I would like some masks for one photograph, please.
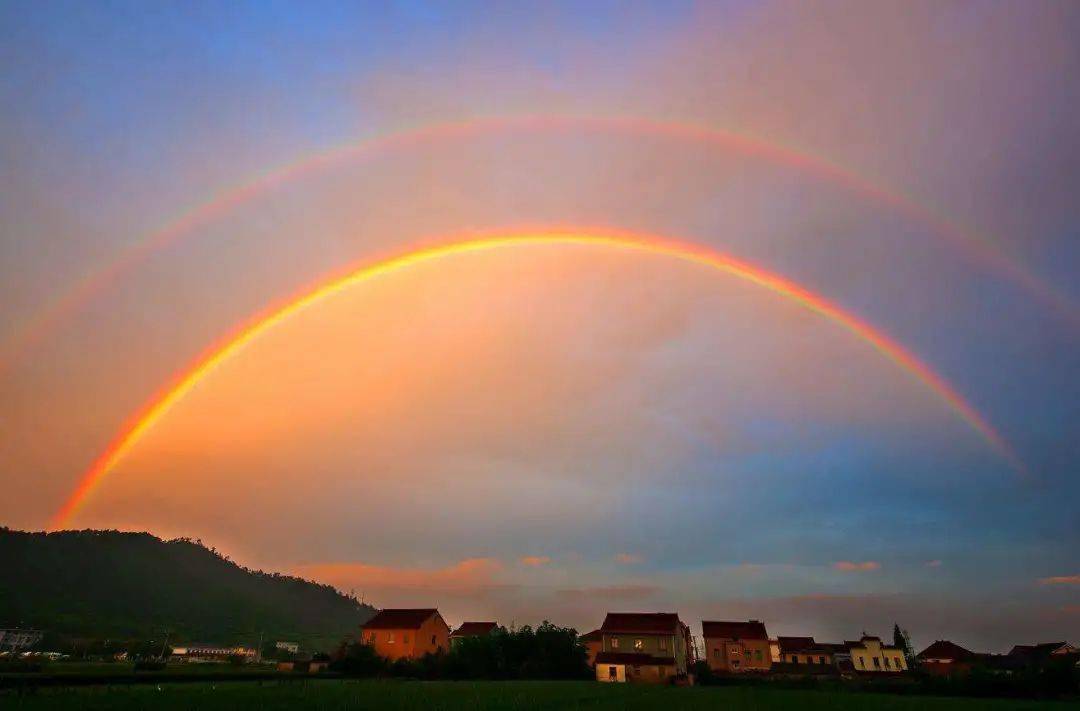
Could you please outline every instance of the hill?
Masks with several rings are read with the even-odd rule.
[[[33,533],[0,528],[0,626],[30,626],[67,637],[127,639],[161,639],[165,629],[175,641],[255,644],[262,632],[267,640],[282,639],[298,641],[310,649],[330,649],[374,614],[374,610],[328,586],[296,577],[245,569],[197,541],[186,539],[164,541],[150,534],[92,530]]]

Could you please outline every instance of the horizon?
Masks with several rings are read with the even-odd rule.
[[[929,1],[526,3],[494,8],[485,2],[186,5],[17,1],[0,7],[0,393],[0,525],[23,530],[114,529],[204,540],[248,567],[295,574],[401,608],[427,601],[449,619],[554,620],[588,632],[608,609],[678,610],[683,619],[760,619],[776,635],[848,640],[864,629],[888,639],[896,622],[922,647],[943,638],[980,652],[1080,634],[1080,170],[1080,4]]]

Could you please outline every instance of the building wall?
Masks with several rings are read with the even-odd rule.
[[[373,646],[376,653],[385,658],[393,660],[401,658],[418,658],[429,653],[435,653],[449,650],[449,628],[439,615],[433,615],[418,629],[395,629],[363,630],[363,641]]]
[[[808,653],[800,652],[798,653],[791,653],[783,654],[781,661],[786,663],[809,664],[819,664],[830,665],[834,663],[833,655],[826,652],[814,652]]]
[[[611,683],[609,682],[619,683],[623,683],[627,681],[626,674],[626,665],[620,664],[598,664],[596,667],[596,680],[600,682]]]
[[[666,684],[676,673],[675,667],[668,665],[634,665],[601,663],[596,665],[596,677],[597,681],[608,683],[620,683],[624,682],[648,684]]]
[[[866,640],[859,646],[852,646],[850,650],[852,665],[856,671],[881,672],[907,671],[907,664],[902,651],[897,648],[882,646],[881,642],[876,640]]]
[[[600,650],[604,651],[647,654],[656,657],[673,657],[676,662],[676,669],[671,674],[685,674],[687,670],[688,648],[688,641],[685,635],[679,634],[662,634],[630,633],[603,633]]]
[[[710,668],[715,671],[734,672],[761,671],[768,671],[772,665],[771,645],[768,639],[736,640],[717,638],[704,638],[705,651]]]

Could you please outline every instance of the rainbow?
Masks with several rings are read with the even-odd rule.
[[[64,527],[99,483],[170,409],[196,387],[201,380],[256,339],[280,323],[352,286],[414,265],[456,255],[539,244],[597,246],[675,258],[715,270],[739,278],[806,307],[863,340],[934,393],[1017,470],[1026,474],[1025,467],[995,428],[959,392],[921,360],[881,330],[821,296],[788,279],[703,246],[652,235],[591,230],[587,232],[559,231],[459,238],[425,245],[355,266],[346,271],[329,276],[313,286],[255,316],[209,348],[130,417],[81,477],[77,487],[52,519],[52,529]]]
[[[1000,250],[976,234],[897,191],[877,183],[849,169],[810,154],[741,133],[683,122],[630,117],[512,116],[473,119],[399,131],[356,143],[351,143],[310,154],[219,193],[123,250],[118,256],[89,272],[13,332],[0,348],[0,373],[18,361],[31,347],[48,337],[121,277],[154,254],[236,208],[287,183],[335,165],[403,149],[494,132],[575,130],[651,135],[695,143],[773,162],[838,186],[919,223],[957,247],[985,267],[1020,286],[1068,318],[1072,325],[1080,324],[1075,304],[1026,268],[1008,259]]]

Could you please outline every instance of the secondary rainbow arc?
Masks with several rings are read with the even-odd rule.
[[[967,229],[901,193],[818,156],[738,132],[684,122],[634,117],[528,115],[478,118],[400,131],[310,154],[218,194],[126,248],[119,255],[84,275],[75,284],[13,331],[0,348],[0,372],[19,360],[30,348],[60,327],[115,281],[154,254],[240,206],[283,185],[327,167],[389,151],[488,132],[575,129],[659,135],[741,153],[786,166],[841,187],[922,224],[973,257],[979,263],[1020,286],[1065,316],[1072,326],[1080,325],[1080,315],[1071,300],[1025,267],[1009,260],[1002,252]]]
[[[148,430],[206,376],[262,334],[292,316],[351,286],[413,265],[459,254],[534,244],[600,246],[666,256],[701,265],[752,283],[810,309],[864,341],[932,391],[1017,471],[1026,475],[1026,468],[1011,447],[985,417],[944,378],[888,334],[818,294],[782,276],[704,246],[653,235],[591,231],[554,231],[468,237],[442,241],[366,262],[325,279],[310,288],[256,315],[205,351],[191,364],[182,370],[126,422],[81,477],[76,488],[52,518],[51,529],[64,527],[90,494]]]

